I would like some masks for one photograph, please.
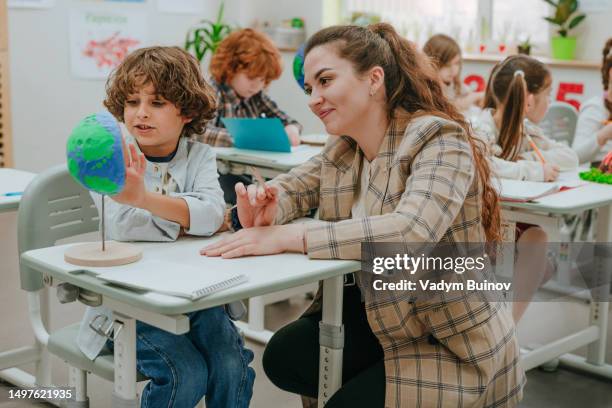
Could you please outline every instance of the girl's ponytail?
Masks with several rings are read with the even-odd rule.
[[[521,69],[514,72],[514,73],[503,103],[502,122],[500,128],[499,140],[502,150],[501,157],[506,160],[513,161],[517,159],[522,144],[524,115],[527,95],[526,83],[524,78],[525,74]]]
[[[485,107],[493,109],[503,109],[498,143],[502,149],[501,158],[512,161],[517,159],[522,141],[525,106],[528,93],[537,94],[551,84],[552,80],[550,73],[544,64],[533,58],[523,55],[516,55],[508,57],[493,68],[487,86],[485,100]]]

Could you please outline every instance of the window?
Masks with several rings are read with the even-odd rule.
[[[550,29],[549,23],[542,18],[550,14],[550,8],[543,0],[515,0],[511,1],[497,0],[492,0],[492,31],[491,36],[494,41],[511,44],[523,41],[528,38],[534,46],[537,53],[545,53],[548,49]]]
[[[456,39],[465,52],[476,52],[482,42],[489,45],[488,52],[493,45],[497,48],[501,42],[507,46],[524,40],[528,37],[541,53],[548,48],[549,29],[548,24],[542,17],[549,14],[549,6],[543,0],[516,0],[512,1],[498,0],[342,0],[342,15],[347,22],[354,12],[376,13],[381,19],[394,25],[400,34],[422,46],[430,36],[436,33],[445,33]]]

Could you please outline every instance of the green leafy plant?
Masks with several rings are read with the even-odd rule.
[[[529,36],[522,41],[518,44],[520,46],[524,48],[530,48],[532,45],[531,41]]]
[[[532,44],[529,36],[522,41],[517,44],[517,49],[519,54],[521,54],[530,55]]]
[[[579,0],[542,0],[555,8],[553,17],[544,17],[544,19],[552,24],[559,26],[558,33],[561,37],[567,37],[570,30],[574,28],[586,18],[586,14],[581,14],[573,15],[577,12],[579,5]]]
[[[215,22],[208,20],[203,20],[191,28],[187,33],[185,43],[185,50],[194,54],[198,61],[202,62],[208,52],[214,54],[219,44],[232,30],[231,26],[223,22],[224,4],[222,1]]]

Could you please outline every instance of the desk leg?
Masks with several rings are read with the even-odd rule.
[[[599,339],[588,346],[586,362],[599,366],[605,364],[605,352],[607,337],[607,330],[609,301],[604,302],[592,302],[590,313],[590,325],[596,325],[599,329]],[[612,243],[612,207],[608,206],[599,210],[598,219],[597,237],[596,241],[605,245]],[[602,296],[609,297],[609,285],[605,285],[597,290],[603,290]],[[608,280],[610,277],[601,277]],[[608,270],[606,273],[610,273]]]
[[[320,335],[319,339],[320,347],[319,376],[318,403],[318,407],[322,408],[336,391],[341,387],[342,381],[342,368],[344,337],[344,332],[342,322],[343,288],[344,277],[342,275],[324,280],[323,287],[322,320],[319,324],[320,330]]]
[[[125,316],[116,314],[115,317],[115,331],[117,334],[114,343],[114,389],[112,402],[112,406],[116,408],[138,408],[138,401],[136,389],[136,380],[137,376],[136,365],[136,320]]]

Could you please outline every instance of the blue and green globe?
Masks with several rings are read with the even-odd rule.
[[[304,89],[304,54],[305,44],[302,44],[299,48],[294,57],[293,64],[293,73],[294,77],[302,89]]]
[[[89,190],[100,194],[111,195],[118,194],[122,190],[125,183],[125,167],[122,146],[122,138],[119,124],[109,112],[100,112],[86,117],[74,128],[67,142],[67,159],[69,172],[75,180]]]

